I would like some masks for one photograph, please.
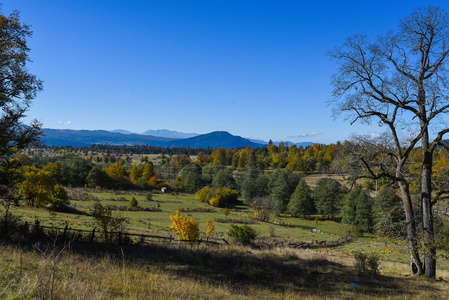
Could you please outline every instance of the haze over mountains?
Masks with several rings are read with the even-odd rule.
[[[153,130],[148,130],[140,134],[121,129],[111,131],[101,130],[82,130],[54,129],[44,128],[43,131],[44,136],[40,139],[42,143],[48,146],[72,146],[76,147],[89,146],[93,144],[118,145],[144,145],[166,147],[179,147],[216,148],[220,147],[227,148],[240,148],[248,146],[255,147],[263,147],[269,143],[262,140],[253,140],[233,135],[225,131],[217,131],[205,134],[187,133],[163,129]],[[304,142],[295,145],[305,147],[313,145],[313,142]],[[294,143],[286,141],[289,145]],[[278,142],[273,143],[278,144]]]
[[[140,134],[143,135],[149,135],[157,137],[173,138],[177,139],[181,139],[194,137],[200,135],[196,133],[187,133],[175,131],[164,129],[159,129],[157,130],[148,130]],[[126,130],[120,129],[116,130],[111,131],[113,132],[125,134],[138,134],[140,133],[131,132]]]

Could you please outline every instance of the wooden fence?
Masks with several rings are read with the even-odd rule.
[[[126,241],[133,241],[133,243],[137,243],[141,244],[148,243],[194,243],[201,244],[201,243],[218,245],[222,243],[216,241],[206,240],[201,239],[192,241],[193,240],[180,240],[176,238],[171,235],[169,237],[165,236],[152,235],[144,234],[138,234],[123,232],[109,232],[108,234],[116,237],[116,241],[120,244],[122,243],[126,243]],[[31,224],[26,223],[25,221],[24,232],[28,232],[32,231],[31,228],[38,227],[46,230],[47,234],[55,233],[56,236],[63,239],[68,238],[71,232],[75,234],[70,235],[73,236],[77,239],[82,237],[84,241],[92,242],[101,237],[102,233],[96,231],[96,229],[89,230],[75,229],[69,228],[67,224],[64,228]],[[227,242],[224,240],[225,244]]]

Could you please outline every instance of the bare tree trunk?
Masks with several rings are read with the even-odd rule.
[[[417,237],[416,226],[413,207],[409,190],[409,186],[407,182],[403,181],[398,183],[401,190],[403,205],[406,217],[407,227],[406,225],[408,243],[410,255],[410,260],[411,276],[419,276],[424,273],[423,266],[419,256],[419,247],[417,241]]]
[[[433,162],[432,153],[429,148],[429,139],[427,129],[423,135],[422,140],[423,163],[421,180],[422,182],[421,198],[423,225],[423,240],[425,253],[424,256],[424,263],[425,275],[430,278],[435,278],[436,274],[436,251],[434,239],[434,230],[432,206],[432,197],[431,193],[432,189],[431,185],[432,163]]]

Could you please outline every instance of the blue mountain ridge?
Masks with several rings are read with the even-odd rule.
[[[255,143],[239,136],[236,136],[224,131],[217,131],[188,138],[182,139],[159,137],[148,135],[129,133],[112,132],[104,130],[80,130],[56,129],[42,128],[43,134],[41,138],[41,143],[50,146],[72,146],[76,147],[89,146],[93,144],[118,145],[144,145],[166,147],[189,147],[208,148],[206,147],[216,148],[220,147],[227,148],[240,148],[250,146],[255,148],[264,146],[264,144]]]

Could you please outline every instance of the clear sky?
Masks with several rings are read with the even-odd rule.
[[[336,71],[336,64],[325,55],[329,50],[343,43],[349,35],[361,32],[373,38],[397,27],[398,21],[411,13],[414,8],[424,5],[433,5],[449,8],[449,1],[400,0],[358,1],[208,0],[201,1],[171,0],[75,0],[2,0],[2,13],[8,14],[14,9],[20,10],[22,22],[32,25],[31,58],[30,70],[44,81],[44,89],[34,101],[27,116],[40,120],[45,128],[127,130],[140,133],[150,129],[163,129],[200,133],[222,130],[247,138],[331,143],[349,138],[352,133],[376,133],[381,131],[377,126],[351,125],[341,117],[334,120],[328,102],[331,98],[330,76]]]

